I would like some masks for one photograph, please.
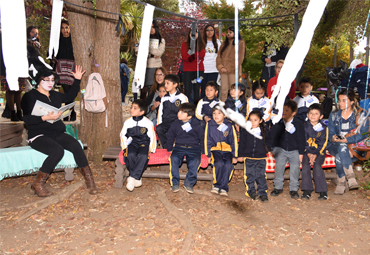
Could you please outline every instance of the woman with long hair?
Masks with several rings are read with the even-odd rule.
[[[335,156],[336,169],[337,175],[337,186],[333,194],[341,195],[345,193],[347,182],[348,182],[349,189],[356,189],[359,187],[356,181],[352,165],[352,162],[357,161],[357,158],[353,157],[348,148],[347,144],[354,144],[363,140],[368,136],[363,134],[364,133],[369,131],[369,123],[368,114],[365,109],[360,109],[353,89],[345,89],[338,93],[338,110],[331,113],[329,117],[328,128],[329,135],[328,136],[328,150],[331,155]],[[357,121],[362,119],[364,122],[360,129],[354,134],[351,132],[357,128]]]
[[[238,73],[240,77],[242,74],[242,64],[246,55],[245,43],[238,30],[238,38],[239,42],[238,61],[239,67],[235,67],[235,26],[230,26],[227,30],[227,38],[222,44],[218,53],[216,60],[217,69],[221,75],[221,101],[225,101],[227,97],[228,91],[231,85],[235,83],[235,72],[236,68],[238,68]]]
[[[218,71],[216,67],[216,60],[219,48],[220,48],[221,44],[220,40],[216,38],[216,35],[214,26],[210,24],[208,24],[204,29],[204,39],[206,43],[206,47],[205,49],[206,51],[203,63],[204,63],[204,73],[201,88],[201,94],[200,98],[204,98],[205,94],[205,88],[208,81],[217,81],[218,75]]]
[[[153,78],[155,73],[156,68],[162,67],[162,62],[161,57],[165,50],[165,41],[160,34],[159,29],[158,22],[155,20],[153,20],[150,35],[149,51],[147,63],[146,73],[144,85],[140,92],[140,99],[146,100],[148,89],[149,91],[154,82]]]
[[[198,35],[198,29],[193,37],[190,29],[187,36],[187,41],[183,42],[181,49],[181,54],[183,61],[183,82],[185,90],[185,94],[188,98],[191,103],[197,104],[200,98],[200,84],[199,79],[202,80],[204,72],[204,66],[203,62],[205,54],[205,46],[202,37]],[[195,41],[195,48],[191,50],[191,40]],[[193,92],[193,99],[191,96]]]
[[[154,97],[154,100],[158,95],[158,85],[160,84],[164,84],[164,77],[168,74],[167,70],[163,67],[158,67],[160,68],[156,68],[153,76],[154,84],[153,84],[148,92],[148,96],[146,101],[147,105],[150,105]]]

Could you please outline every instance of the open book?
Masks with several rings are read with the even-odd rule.
[[[50,123],[53,124],[53,123],[62,119],[69,116],[71,113],[70,109],[77,103],[75,102],[73,102],[67,105],[60,107],[59,109],[38,100],[37,99],[33,109],[31,113],[31,115],[38,116],[44,116],[51,112],[55,112],[53,113],[55,114],[61,111],[63,112],[59,118],[55,120],[46,120]]]

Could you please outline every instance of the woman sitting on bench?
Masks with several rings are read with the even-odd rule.
[[[40,169],[36,178],[31,187],[39,197],[44,197],[51,196],[53,193],[46,189],[45,184],[46,181],[64,155],[64,149],[71,152],[85,179],[86,184],[90,194],[96,194],[97,190],[94,181],[87,159],[79,142],[71,136],[65,133],[66,129],[64,124],[61,119],[57,120],[63,112],[50,112],[46,115],[42,116],[31,115],[37,100],[59,109],[63,103],[74,101],[80,89],[80,80],[85,71],[82,71],[82,66],[76,66],[76,72],[72,73],[75,79],[73,84],[68,92],[64,94],[51,90],[55,84],[58,77],[55,73],[40,61],[37,65],[33,65],[30,74],[38,86],[24,95],[22,99],[21,105],[24,112],[24,121],[28,126],[28,141],[30,146],[34,149],[48,155]]]

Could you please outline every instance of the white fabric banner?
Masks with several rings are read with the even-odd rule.
[[[303,17],[302,24],[299,30],[296,38],[285,59],[285,62],[281,71],[278,78],[276,86],[271,97],[271,102],[274,102],[275,97],[277,96],[276,108],[279,110],[278,115],[273,118],[273,123],[276,124],[282,117],[284,102],[286,97],[290,91],[291,83],[295,78],[300,69],[307,54],[310,48],[310,46],[314,32],[319,22],[327,4],[329,0],[311,0],[309,4]]]
[[[132,85],[132,92],[135,93],[139,90],[138,89],[143,87],[144,85],[146,70],[148,56],[149,50],[149,43],[151,26],[153,19],[153,15],[155,7],[149,4],[146,4],[144,12],[144,16],[143,19],[141,36],[139,44],[139,49],[135,68],[135,72]]]
[[[47,59],[51,59],[57,55],[59,47],[59,42],[61,27],[61,22],[63,7],[63,1],[61,0],[53,0],[52,11],[51,30],[50,34],[49,49],[49,54],[47,58]],[[54,50],[54,54],[53,56],[53,52]]]
[[[0,0],[0,1],[2,44],[2,49],[4,62],[6,69],[6,78],[10,90],[17,91],[19,90],[18,79],[19,77],[26,78],[29,76],[28,71],[27,46],[26,23],[24,0]]]

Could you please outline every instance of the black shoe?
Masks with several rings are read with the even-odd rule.
[[[258,194],[256,193],[251,194],[249,195],[251,199],[256,200],[258,196]]]
[[[322,192],[318,193],[320,194],[318,198],[320,200],[327,200],[328,199],[327,194],[327,192]]]
[[[265,196],[260,196],[259,199],[261,202],[268,202],[268,198],[267,195],[263,195]]]
[[[12,111],[11,112],[11,121],[19,121],[19,120],[16,114],[15,110],[14,110]]]
[[[70,121],[76,121],[76,116],[77,116],[75,111],[73,109],[70,116]]]
[[[303,196],[302,194],[301,199],[305,199],[309,200],[311,196],[311,191],[306,190],[303,192]]]
[[[22,111],[21,110],[17,110],[16,114],[17,118],[21,121],[23,121]]]
[[[279,196],[282,192],[283,194],[283,190],[281,189],[275,189],[271,192],[271,196]]]
[[[299,195],[297,191],[290,191],[289,193],[291,197],[291,198],[296,199],[300,198],[299,197]]]
[[[9,118],[7,119],[11,118],[11,113],[7,105],[7,103],[5,107],[5,108],[2,114],[3,119],[4,118]]]

